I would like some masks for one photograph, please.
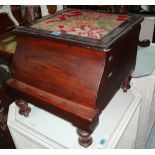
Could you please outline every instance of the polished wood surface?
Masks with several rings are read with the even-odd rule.
[[[10,89],[9,89],[11,94],[17,99],[22,99],[48,111],[66,120],[71,122],[76,126],[85,130],[89,132],[91,132],[94,130],[98,123],[98,113],[96,109],[88,108],[87,106],[83,106],[79,104],[74,103],[69,100],[59,97],[55,95],[42,90],[35,87],[33,87],[25,83],[18,81],[14,79],[11,79],[7,81],[7,86],[8,84]]]
[[[92,144],[93,140],[90,133],[87,132],[83,130],[79,129],[78,128],[77,132],[79,136],[79,139],[78,140],[81,145],[85,147],[87,147]]]
[[[125,84],[123,89],[129,89],[127,81],[126,79],[128,79],[131,75],[134,70],[135,65],[136,61],[137,50],[139,31],[140,33],[140,25],[134,27],[130,32],[122,37],[117,43],[112,46],[110,50],[106,52],[106,63],[98,92],[97,101],[96,99],[97,106],[100,112],[104,109],[107,104],[111,99],[113,96],[121,86],[124,82]]]
[[[52,41],[48,40],[24,35],[17,36],[17,41],[18,43],[15,56],[14,57],[11,69],[12,76],[16,79],[23,82],[56,95],[60,97],[65,98],[79,104],[86,105],[92,108],[96,108],[96,99],[99,82],[101,78],[104,66],[104,59],[105,55],[103,52],[95,51],[91,49],[84,48],[77,46],[67,44],[58,42],[53,40]]]
[[[19,114],[24,115],[26,117],[28,117],[31,110],[32,109],[28,106],[28,102],[27,102],[24,100],[20,99],[16,99],[15,102],[16,104],[19,108]]]

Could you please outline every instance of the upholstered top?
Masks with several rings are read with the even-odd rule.
[[[58,35],[62,33],[74,35],[79,36],[96,39],[100,39],[102,38],[111,31],[117,27],[122,23],[127,20],[128,20],[129,16],[125,15],[120,15],[108,14],[91,12],[78,10],[68,10],[58,14],[53,17],[48,18],[44,20],[42,20],[36,23],[31,25],[32,28],[40,29],[44,30],[51,31],[52,34]]]

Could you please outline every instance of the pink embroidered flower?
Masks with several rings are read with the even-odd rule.
[[[48,24],[53,22],[57,22],[64,21],[71,17],[74,17],[83,15],[83,12],[81,11],[72,11],[68,12],[65,12],[61,14],[56,17],[54,17],[51,19],[47,19],[45,22],[45,24]]]
[[[62,28],[64,28],[64,25],[59,25],[58,27],[61,29]]]
[[[76,35],[84,37],[92,38],[96,39],[100,39],[101,37],[101,32],[105,30],[101,28],[94,28],[87,26],[83,26],[81,27],[77,27],[73,29],[74,30],[67,33],[69,34]]]
[[[120,16],[116,16],[116,20],[119,21],[124,21],[128,20],[128,16],[122,15],[118,15]]]

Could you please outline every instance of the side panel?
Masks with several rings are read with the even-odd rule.
[[[126,34],[114,44],[111,48],[106,54],[106,63],[104,73],[100,85],[98,93],[97,101],[97,105],[100,112],[101,112],[104,107],[105,109],[105,107],[115,94],[125,79],[126,78],[131,75],[134,70],[136,61],[137,49],[139,39],[140,25],[138,25],[135,27]]]
[[[71,101],[96,109],[96,100],[97,92],[102,75],[104,67],[105,57],[105,53],[97,51],[87,48],[66,44],[62,42],[29,36],[27,35],[17,34],[17,47],[15,55],[13,61],[11,71],[13,78],[26,83],[40,89],[51,93],[60,97],[65,98]]]

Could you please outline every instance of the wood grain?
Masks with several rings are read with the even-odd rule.
[[[88,107],[96,108],[96,101],[97,91],[99,84],[100,79],[101,79],[104,66],[104,59],[105,53],[96,51],[89,49],[57,42],[53,40],[53,41],[27,36],[17,36],[17,41],[18,43],[16,51],[16,55],[14,56],[12,65],[11,70],[12,76],[16,79],[24,82],[28,84],[56,95],[67,99],[80,104],[90,106]]]

